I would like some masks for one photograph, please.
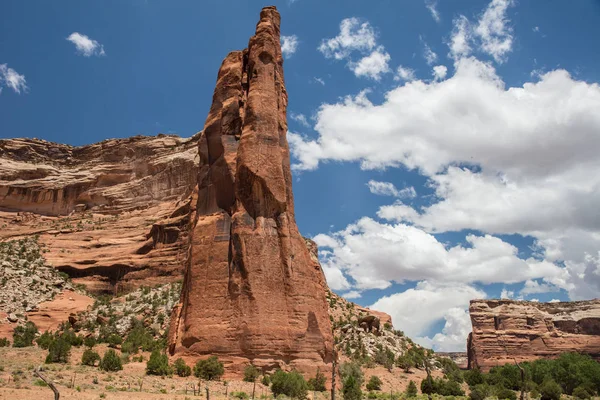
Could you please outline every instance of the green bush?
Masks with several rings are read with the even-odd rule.
[[[578,387],[574,389],[572,394],[575,398],[584,400],[593,398],[593,393],[589,392],[587,387],[582,386],[578,386]]]
[[[136,354],[140,348],[144,351],[152,351],[158,348],[162,350],[162,346],[160,342],[155,340],[153,335],[145,328],[141,322],[134,318],[131,318],[131,324],[132,328],[126,338],[122,345],[122,351],[132,354]]]
[[[404,354],[397,357],[396,364],[397,367],[402,369],[407,373],[409,373],[412,368],[414,368],[415,364],[414,361],[411,356],[407,353]]]
[[[212,356],[207,359],[203,360],[199,360],[194,367],[194,375],[199,378],[206,380],[217,380],[223,375],[224,371],[223,365],[216,356]]]
[[[561,396],[562,392],[561,386],[553,380],[547,379],[541,384],[539,389],[541,396],[541,400],[559,400]]]
[[[110,334],[106,340],[106,343],[108,343],[109,347],[114,348],[115,348],[119,345],[121,345],[123,341],[121,336],[117,334]]]
[[[484,384],[486,383],[483,383],[472,386],[471,389],[469,396],[470,400],[483,400],[492,395],[492,391],[488,384]]]
[[[89,348],[84,351],[84,352],[82,356],[81,364],[84,365],[91,366],[95,366],[96,362],[99,362],[101,359],[98,353],[95,352]]]
[[[308,385],[309,389],[313,391],[317,391],[321,392],[326,391],[326,379],[325,375],[321,372],[319,368],[317,368],[317,371],[315,377],[308,380]]]
[[[381,380],[378,376],[372,375],[367,383],[366,388],[369,391],[376,391],[381,390],[381,386],[383,382]]]
[[[270,375],[263,375],[263,378],[261,379],[261,383],[266,386],[270,386],[271,382],[270,377]]]
[[[343,394],[343,400],[358,400],[362,399],[362,392],[360,387],[360,383],[354,375],[348,375],[343,381],[343,386],[342,390]]]
[[[73,331],[69,329],[62,332],[60,336],[70,344],[73,346],[78,347],[84,344],[84,338],[80,335],[78,335]]]
[[[108,371],[118,371],[123,369],[121,360],[117,354],[113,349],[107,350],[102,359],[99,366],[101,370]]]
[[[159,349],[155,349],[151,354],[146,366],[146,374],[151,375],[165,376],[172,374],[172,372],[168,362],[168,356],[162,353]]]
[[[29,321],[23,326],[17,326],[13,333],[13,347],[17,348],[28,347],[33,345],[33,341],[38,330],[34,323]]]
[[[0,338],[0,347],[9,347],[10,345],[10,341],[6,338]]]
[[[191,375],[191,367],[188,366],[182,358],[178,358],[175,362],[173,366],[177,375],[181,377],[187,377]]]
[[[247,400],[249,397],[247,393],[242,391],[237,391],[239,392],[232,392],[232,397],[235,398],[242,400]]]
[[[95,337],[91,335],[84,339],[84,345],[89,348],[93,348],[96,344],[97,342]]]
[[[478,368],[474,368],[464,372],[463,374],[464,380],[469,386],[469,387],[473,387],[484,383],[484,378],[482,373],[481,372]]]
[[[428,375],[426,378],[421,381],[421,392],[424,394],[431,394],[436,393],[435,381],[434,381],[432,377]]]
[[[360,365],[354,362],[346,362],[340,365],[340,375],[342,379],[342,383],[348,376],[353,376],[357,382],[359,387],[362,386],[364,380],[364,376],[362,371]]]
[[[282,394],[292,398],[302,399],[306,398],[308,386],[302,375],[296,371],[286,372],[278,369],[271,377],[271,389],[275,397],[282,395]]]
[[[455,381],[446,379],[436,379],[434,382],[434,392],[440,395],[445,396],[464,396],[465,394],[461,387],[459,383]]]
[[[406,397],[416,397],[418,393],[417,388],[417,387],[414,381],[410,380],[406,390]]]
[[[54,339],[54,335],[51,333],[47,331],[46,330],[43,334],[38,337],[35,341],[40,348],[46,350],[47,350]]]
[[[512,390],[503,387],[495,391],[496,397],[500,400],[515,400],[518,398],[517,397],[516,393]]]
[[[244,372],[244,376],[243,380],[246,382],[255,382],[257,378],[258,378],[260,374],[260,370],[253,365],[249,365],[245,367]]]
[[[48,348],[49,352],[45,360],[46,363],[67,363],[70,353],[71,345],[64,337],[60,336],[60,337],[53,339]]]

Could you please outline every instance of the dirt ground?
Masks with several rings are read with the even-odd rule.
[[[145,376],[146,361],[149,357],[149,353],[143,353],[144,361],[124,364],[124,370],[117,372],[102,372],[98,368],[79,365],[84,348],[72,348],[70,364],[43,364],[47,351],[34,347],[28,348],[0,348],[0,399],[13,399],[34,400],[53,399],[52,391],[47,387],[38,386],[39,380],[33,373],[34,368],[42,365],[44,369],[43,374],[54,382],[60,392],[60,399],[94,400],[101,399],[156,399],[187,400],[206,397],[205,386],[209,387],[210,399],[219,400],[228,398],[233,399],[231,393],[243,391],[250,396],[254,384],[237,380],[209,382],[201,382],[201,390],[199,396],[194,396],[193,387],[198,388],[199,382],[197,378],[165,377]],[[418,385],[425,376],[425,372],[417,370],[409,375],[396,368],[391,374],[383,366],[364,370],[366,382],[372,374],[379,376],[383,382],[382,393],[404,391],[410,380],[414,380]],[[269,388],[257,382],[255,397],[265,399],[272,398]],[[308,398],[316,400],[326,400],[330,398],[329,393],[311,393]],[[102,355],[108,348],[104,345],[98,345],[93,349]],[[436,370],[434,376],[441,375]]]

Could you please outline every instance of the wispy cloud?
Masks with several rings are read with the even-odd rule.
[[[83,34],[76,32],[74,32],[65,39],[72,42],[76,47],[78,53],[86,57],[89,57],[93,55],[98,56],[104,56],[105,54],[104,47],[98,41],[94,40]]]
[[[410,81],[414,80],[416,79],[415,75],[415,71],[412,69],[401,65],[399,66],[398,66],[396,75],[393,80]]]
[[[433,64],[437,61],[438,57],[437,55],[425,41],[421,38],[420,39],[424,46],[423,55],[428,65],[432,65]]]
[[[310,125],[305,115],[300,113],[301,114],[297,114],[293,112],[290,113],[290,118],[305,127],[309,128],[311,126]]]
[[[391,196],[401,198],[412,198],[416,197],[416,192],[413,186],[403,188],[400,190],[396,188],[394,184],[389,182],[383,182],[372,180],[370,180],[367,185],[371,193],[378,195],[387,196]]]
[[[434,20],[439,23],[441,19],[439,13],[437,9],[437,2],[435,1],[429,0],[425,0],[425,4],[427,8],[430,12]]]
[[[296,52],[299,44],[298,37],[295,35],[291,35],[287,36],[281,36],[281,49],[284,56],[284,57],[289,58]]]
[[[1,86],[4,85],[10,88],[15,92],[19,94],[28,90],[26,83],[25,76],[18,73],[13,69],[8,67],[7,64],[0,64],[0,94],[2,89]]]

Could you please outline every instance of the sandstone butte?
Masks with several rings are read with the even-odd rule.
[[[600,361],[600,300],[546,303],[506,300],[472,300],[469,309],[473,329],[467,344],[469,368],[479,368],[486,371],[494,366],[517,362],[529,361],[540,358],[553,358],[565,352],[578,352],[590,355]]]
[[[225,362],[228,373],[240,372],[249,361],[264,368],[294,368],[311,375],[319,368],[327,374],[333,359],[333,340],[326,296],[327,285],[316,255],[316,244],[301,237],[295,221],[286,120],[287,97],[280,44],[280,16],[275,7],[265,7],[247,49],[228,53],[220,68],[211,106],[203,131],[186,140],[173,135],[108,140],[79,148],[35,139],[0,139],[0,241],[38,235],[48,262],[94,293],[121,293],[140,287],[184,279],[180,304],[173,311],[168,349],[172,355],[190,360],[216,355]],[[48,322],[62,315],[53,306],[47,310]]]
[[[261,12],[255,35],[250,38],[247,50],[229,52],[220,68],[212,103],[199,143],[200,165],[191,213],[190,243],[180,306],[175,307],[171,318],[169,349],[172,355],[194,358],[217,355],[232,369],[241,371],[249,361],[262,368],[290,367],[306,373],[314,373],[317,367],[324,371],[330,369],[333,358],[333,340],[326,296],[327,287],[323,273],[299,232],[295,221],[286,114],[288,100],[283,75],[283,60],[280,45],[280,16],[275,7],[265,7]]]

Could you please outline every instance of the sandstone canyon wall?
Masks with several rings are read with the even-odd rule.
[[[286,109],[288,100],[283,77],[283,62],[280,45],[280,16],[275,7],[266,7],[261,12],[255,35],[251,38],[247,50],[228,53],[219,70],[212,103],[199,144],[200,162],[196,189],[192,200],[190,243],[180,306],[175,307],[171,321],[169,347],[171,354],[193,360],[215,354],[225,362],[228,371],[240,371],[248,362],[263,368],[295,368],[303,372],[314,373],[317,367],[326,372],[332,360],[333,341],[326,297],[327,287],[319,262],[311,254],[295,223],[287,132]]]
[[[600,300],[548,303],[505,300],[473,300],[470,304],[470,313],[473,330],[469,336],[467,345],[469,369],[477,367],[485,371],[496,365],[532,360],[543,357],[552,358],[564,352],[581,352],[600,360]]]
[[[196,182],[199,160],[197,146],[199,135],[186,140],[170,134],[153,137],[138,136],[126,139],[113,139],[86,146],[76,147],[34,139],[16,139],[0,140],[0,240],[38,235],[40,243],[45,246],[44,258],[56,268],[69,274],[75,282],[85,284],[90,291],[113,293],[119,289],[128,290],[140,285],[151,285],[181,278],[187,246],[186,231],[189,215],[189,196]]]

